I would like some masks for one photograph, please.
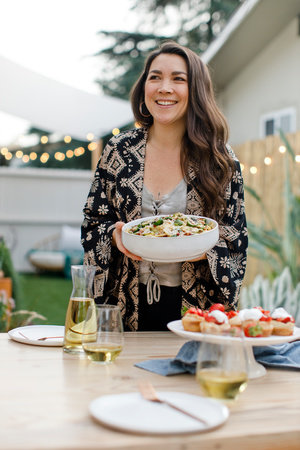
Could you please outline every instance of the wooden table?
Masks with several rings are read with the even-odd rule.
[[[88,404],[95,398],[103,394],[130,392],[137,391],[137,381],[142,378],[151,380],[157,390],[178,391],[202,395],[193,375],[182,375],[165,377],[134,367],[134,363],[151,358],[164,358],[173,357],[184,343],[183,339],[169,332],[126,333],[124,350],[114,364],[105,366],[65,354],[60,347],[41,347],[22,344],[10,340],[7,334],[0,334],[1,373],[0,394],[0,449],[85,449],[124,449],[133,450],[154,449],[158,450],[201,449],[255,450],[262,449],[300,449],[300,371],[268,370],[265,377],[250,381],[246,390],[230,408],[230,419],[221,427],[214,431],[189,435],[160,436],[148,435],[137,435],[111,430],[93,421],[88,412]]]

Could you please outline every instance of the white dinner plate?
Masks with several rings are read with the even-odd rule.
[[[182,325],[182,320],[177,320],[171,322],[166,325],[171,331],[180,336],[184,338],[197,341],[201,341],[206,340],[213,343],[227,343],[233,342],[237,340],[242,340],[238,337],[217,335],[194,332],[185,331]],[[290,342],[294,340],[300,339],[300,328],[295,327],[293,335],[289,336],[278,336],[272,335],[268,337],[251,338],[245,337],[244,339],[246,343],[252,346],[263,346],[281,344],[286,342]]]
[[[8,332],[10,338],[18,342],[32,345],[43,346],[63,346],[64,326],[50,325],[31,325],[27,326],[20,327],[13,329]],[[44,337],[50,337],[50,338],[42,341],[38,339]],[[51,337],[59,336],[57,338],[51,338]]]
[[[159,398],[167,400],[207,421],[207,425],[202,424],[196,420],[185,415],[164,404],[152,402],[144,399],[139,392],[134,393],[127,393],[115,395],[106,395],[97,398],[90,403],[89,410],[94,419],[107,426],[124,431],[145,434],[178,434],[208,431],[221,425],[226,421],[229,415],[228,408],[224,405],[216,400],[194,395],[178,392],[158,392]]]

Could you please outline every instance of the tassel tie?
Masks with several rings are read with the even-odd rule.
[[[153,301],[158,302],[159,302],[161,294],[160,282],[156,274],[155,273],[155,265],[152,261],[149,266],[150,274],[147,281],[147,301],[149,305],[153,305]],[[152,203],[153,215],[158,215],[159,213],[159,209],[162,205],[163,204],[163,200],[159,200],[159,198],[156,200],[153,199]],[[158,193],[158,197],[160,198],[160,193]]]
[[[153,305],[153,301],[158,302],[159,302],[161,294],[161,290],[159,280],[156,274],[155,273],[155,266],[153,262],[151,262],[150,265],[150,274],[147,281],[147,301],[149,305]]]

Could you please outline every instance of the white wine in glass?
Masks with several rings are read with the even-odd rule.
[[[82,346],[89,360],[105,364],[113,362],[123,349],[123,325],[120,310],[118,306],[110,305],[97,305],[88,309],[83,330]]]
[[[94,299],[88,298],[76,298],[70,298],[70,299],[67,311],[65,324],[64,351],[71,353],[78,353],[83,352],[82,345],[83,326],[84,326],[86,315],[89,307],[94,305]]]
[[[196,371],[196,379],[204,391],[206,395],[216,398],[228,400],[233,400],[246,389],[248,377],[247,372],[247,362],[246,351],[242,340],[238,338],[235,343],[212,343],[203,341],[200,346]]]
[[[89,359],[93,361],[107,363],[113,362],[116,358],[121,352],[123,348],[123,346],[119,344],[110,343],[104,344],[106,343],[100,344],[102,343],[88,343],[84,344],[84,350]]]
[[[68,353],[77,354],[84,353],[82,346],[82,340],[83,326],[85,322],[87,312],[89,307],[95,305],[92,290],[93,281],[96,269],[96,266],[80,265],[72,265],[71,268],[73,286],[66,315],[65,324],[65,329],[63,350]]]

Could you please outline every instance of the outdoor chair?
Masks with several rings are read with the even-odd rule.
[[[48,272],[63,272],[65,277],[71,278],[71,265],[83,264],[83,249],[80,242],[80,228],[78,228],[67,226],[63,226],[60,232],[50,236],[38,242],[27,254],[28,259],[33,266],[39,271]]]

